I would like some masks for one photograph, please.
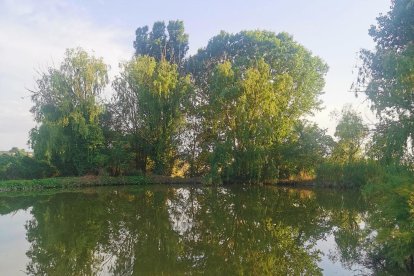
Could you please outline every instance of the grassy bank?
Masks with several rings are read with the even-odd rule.
[[[98,176],[84,176],[80,177],[62,177],[50,178],[27,180],[12,180],[0,181],[0,192],[17,191],[31,191],[47,189],[72,188],[84,187],[103,186],[130,185],[143,185],[151,183],[151,179],[147,177],[143,176],[124,176],[120,177]]]
[[[187,178],[172,177],[155,175],[149,176],[121,176],[117,177],[103,176],[92,176],[70,177],[61,177],[26,180],[8,180],[0,181],[0,192],[27,191],[33,191],[49,189],[57,189],[78,188],[83,187],[106,186],[131,185],[162,184],[200,184],[204,183],[202,178],[199,177]]]

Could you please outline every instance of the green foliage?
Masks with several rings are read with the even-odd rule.
[[[414,88],[414,75],[412,71],[414,67],[414,46],[412,42],[414,35],[414,4],[412,0],[394,0],[388,13],[377,18],[377,25],[371,27],[370,34],[376,42],[376,51],[361,50],[361,57],[363,64],[360,68],[357,82],[358,88],[365,92],[380,120],[377,129],[378,133],[374,137],[374,149],[376,157],[382,159],[385,163],[393,162],[394,158],[404,161],[407,155],[412,155],[412,150],[407,141],[412,141],[414,113],[412,92]]]
[[[101,176],[67,177],[59,177],[39,179],[27,180],[10,180],[0,181],[0,192],[15,191],[32,191],[48,189],[57,189],[78,188],[83,187],[106,186],[129,185],[145,185],[150,183],[150,180],[146,177],[142,175],[138,175],[134,176],[121,176],[117,177]]]
[[[63,175],[79,175],[96,170],[100,165],[99,151],[103,143],[103,137],[101,128],[99,124],[99,116],[103,110],[98,97],[108,82],[107,67],[102,60],[89,55],[80,48],[67,50],[65,58],[59,69],[50,68],[40,76],[37,82],[38,89],[32,95],[33,106],[31,111],[34,115],[36,121],[39,125],[30,132],[30,140],[36,159],[45,160],[56,166]]]
[[[225,181],[274,182],[283,168],[291,167],[296,171],[313,171],[315,162],[325,157],[329,141],[314,125],[295,138],[295,129],[303,117],[320,108],[319,96],[324,85],[324,77],[328,68],[324,62],[284,33],[277,34],[266,31],[245,31],[235,34],[222,33],[211,39],[207,46],[190,58],[185,58],[188,48],[188,38],[182,21],[170,21],[167,26],[162,22],[155,22],[150,32],[147,26],[136,29],[135,58],[121,65],[121,72],[113,82],[114,96],[111,103],[104,105],[98,97],[108,83],[107,67],[102,60],[89,55],[81,49],[68,50],[64,61],[59,68],[49,68],[36,83],[38,88],[32,95],[33,105],[32,111],[38,124],[30,133],[30,141],[36,157],[56,166],[62,175],[81,175],[89,173],[124,175],[136,172],[170,175],[178,165],[188,169],[187,175],[209,175],[214,184]],[[290,148],[296,148],[297,152],[315,150],[314,155],[304,154],[283,163],[290,143],[297,143]]]
[[[201,119],[202,131],[199,135],[202,141],[200,156],[208,158],[204,161],[210,166],[213,181],[227,180],[259,182],[272,181],[278,177],[280,162],[280,145],[284,143],[300,117],[310,113],[319,107],[318,97],[324,84],[323,78],[328,68],[319,58],[314,56],[285,33],[277,34],[264,31],[245,31],[235,34],[221,33],[210,40],[206,48],[199,50],[197,54],[188,60],[186,68],[194,77]]]
[[[164,59],[171,63],[176,64],[181,67],[184,61],[184,58],[189,48],[188,43],[188,34],[185,33],[183,21],[176,20],[178,21],[171,21],[170,20],[166,28],[164,21],[155,22],[150,33],[148,27],[149,26],[139,27],[136,31],[136,40],[134,41],[135,55],[138,56],[150,56],[156,59],[158,62]]]
[[[100,123],[102,128],[104,140],[104,144],[101,156],[105,165],[105,172],[109,173],[112,176],[116,176],[129,174],[134,169],[131,169],[134,158],[134,154],[131,145],[130,140],[130,136],[121,134],[123,133],[116,128],[116,118],[115,113],[111,104],[107,104],[103,112],[100,117]]]
[[[361,50],[361,58],[363,63],[359,70],[357,89],[361,89],[368,98],[379,119],[368,153],[371,158],[378,160],[383,166],[382,173],[374,180],[364,187],[365,194],[374,206],[375,213],[371,216],[370,223],[376,230],[377,234],[372,244],[373,256],[385,268],[392,267],[396,264],[414,272],[414,218],[412,214],[413,182],[412,165],[413,149],[412,145],[414,113],[413,102],[414,76],[413,72],[414,64],[414,1],[410,0],[396,0],[392,2],[391,9],[388,13],[377,18],[377,25],[371,27],[370,34],[376,43],[375,51]],[[406,169],[400,165],[407,165]]]
[[[180,77],[176,65],[163,60],[157,62],[153,57],[141,56],[123,64],[121,74],[114,82],[113,86],[116,92],[113,101],[113,109],[117,127],[125,135],[130,136],[132,148],[135,153],[136,168],[144,172],[149,168],[149,162],[153,162],[153,173],[170,175],[177,153],[178,133],[184,122],[183,102],[191,87],[189,77]]]
[[[405,165],[412,164],[413,160],[413,154],[410,149],[408,137],[411,135],[407,132],[411,130],[407,126],[411,122],[393,122],[390,121],[386,122],[382,122],[378,124],[370,142],[367,153],[369,157],[380,162],[385,165]]]
[[[37,160],[26,155],[23,150],[16,151],[17,148],[13,148],[10,152],[12,154],[8,155],[4,154],[0,155],[0,180],[21,179],[35,179],[49,177],[53,176],[57,174],[57,170],[52,166],[46,162]]]
[[[365,139],[368,133],[368,128],[363,122],[362,117],[354,110],[349,106],[345,106],[342,111],[340,116],[339,121],[336,127],[335,135],[338,140],[335,146],[332,154],[332,158],[335,162],[340,163],[351,163],[361,159],[363,155],[362,147]]]
[[[316,168],[322,163],[329,158],[334,147],[335,143],[331,136],[327,135],[326,130],[320,129],[316,124],[302,121],[296,124],[294,129],[291,134],[288,141],[283,144],[280,149],[282,158],[282,164],[280,168],[280,177],[287,179],[290,177],[311,177],[315,176]]]
[[[374,161],[369,161],[361,160],[349,163],[345,163],[325,162],[321,164],[318,164],[316,171],[316,181],[317,185],[325,187],[350,188],[357,188],[365,186],[368,183],[376,181],[381,181],[381,177],[382,167]]]

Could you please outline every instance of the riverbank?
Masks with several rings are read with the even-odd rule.
[[[160,175],[138,176],[120,176],[116,177],[106,176],[96,176],[86,175],[88,176],[72,177],[61,177],[47,178],[28,180],[8,180],[0,181],[0,192],[29,191],[35,191],[51,189],[62,189],[88,187],[107,186],[138,185],[158,184],[171,185],[199,185],[206,184],[206,180],[201,177],[188,177],[188,178],[164,176]],[[314,179],[298,179],[294,180],[280,180],[275,183],[267,185],[272,185],[288,187],[303,187],[312,188],[317,186],[321,187],[338,188],[334,185],[321,185]]]
[[[39,179],[27,180],[12,180],[0,181],[0,192],[21,191],[31,191],[47,189],[72,188],[84,187],[103,186],[130,185],[144,185],[150,183],[150,179],[144,176],[126,176],[120,177],[98,176],[83,176],[81,177],[60,177]]]
[[[155,175],[150,176],[121,176],[117,177],[103,176],[92,176],[70,177],[60,177],[39,179],[27,180],[10,180],[0,181],[0,192],[27,191],[32,191],[48,189],[61,189],[85,187],[106,186],[133,185],[162,184],[202,184],[203,182],[201,177],[191,178],[183,178],[163,176]]]
[[[297,187],[312,188],[318,185],[315,179],[301,179],[289,180],[285,180],[281,179],[283,180],[279,180],[276,185],[278,186],[289,187]]]
[[[35,191],[49,189],[61,189],[87,187],[104,186],[135,185],[160,184],[171,185],[193,185],[195,184],[200,185],[208,183],[204,177],[186,177],[188,178],[165,176],[161,175],[121,176],[116,177],[87,175],[88,176],[72,177],[61,177],[47,178],[28,180],[8,180],[0,181],[0,192],[27,191]],[[308,178],[304,179],[298,178],[296,179],[282,179],[276,182],[268,185],[272,185],[290,187],[302,187],[311,188],[315,187],[334,188],[354,188],[359,186],[354,184],[340,185],[338,181],[327,182],[321,181],[316,178]]]

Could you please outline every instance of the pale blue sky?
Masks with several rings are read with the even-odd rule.
[[[0,0],[0,150],[7,150],[14,146],[27,148],[28,132],[35,125],[29,110],[31,105],[26,88],[35,88],[36,71],[43,70],[50,65],[58,65],[66,48],[80,46],[89,51],[94,50],[96,55],[101,56],[111,65],[111,76],[117,74],[119,62],[129,58],[133,53],[134,30],[141,25],[152,25],[153,21],[177,19],[183,20],[190,37],[190,54],[195,53],[197,49],[206,45],[209,39],[221,30],[232,32],[249,29],[264,29],[276,32],[285,31],[293,35],[296,40],[328,63],[330,69],[326,79],[325,95],[321,96],[326,108],[315,116],[314,120],[332,133],[335,125],[329,115],[332,110],[341,108],[345,103],[353,103],[368,121],[373,118],[362,98],[356,99],[348,91],[355,77],[352,71],[356,63],[357,52],[362,48],[372,48],[374,44],[368,34],[368,29],[378,15],[388,12],[391,0],[349,0],[345,1],[333,0],[303,0],[291,1],[287,0],[225,1],[187,1],[132,1],[122,0],[116,1],[94,0],[85,1],[53,0]],[[110,88],[105,95],[110,96]]]

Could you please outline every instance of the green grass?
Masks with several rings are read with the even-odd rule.
[[[98,176],[84,176],[82,177],[62,177],[50,178],[27,180],[10,180],[0,181],[0,192],[19,191],[33,191],[47,189],[61,189],[85,187],[100,186],[134,185],[142,185],[149,184],[150,180],[144,176],[124,176],[120,177]]]

